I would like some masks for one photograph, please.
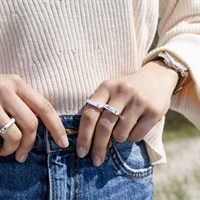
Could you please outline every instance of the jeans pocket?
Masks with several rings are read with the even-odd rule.
[[[132,178],[144,178],[152,174],[153,170],[153,168],[149,161],[149,159],[144,142],[143,141],[135,143],[128,140],[127,141],[123,143],[119,143],[115,141],[112,144],[109,151],[109,156],[111,159],[113,164],[117,170],[121,175],[126,176]]]
[[[2,139],[4,138],[0,137],[0,147],[4,146],[3,145],[4,140]]]

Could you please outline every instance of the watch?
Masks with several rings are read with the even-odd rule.
[[[158,58],[162,60],[167,66],[177,72],[179,77],[178,81],[173,93],[174,94],[178,93],[183,87],[186,84],[189,73],[188,68],[179,62],[180,61],[175,60],[175,58],[167,52],[165,51],[158,53]]]

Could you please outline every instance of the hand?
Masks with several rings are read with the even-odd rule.
[[[103,112],[95,107],[87,104],[82,114],[77,141],[77,153],[80,158],[84,157],[88,152],[92,143],[92,156],[94,166],[99,166],[104,162],[107,144],[112,133],[115,140],[119,142],[123,142],[128,139],[135,141],[141,141],[150,130],[166,113],[169,108],[171,96],[178,80],[178,76],[176,72],[165,66],[165,64],[160,61],[155,61],[147,64],[137,72],[131,75],[116,79],[104,81],[97,89],[94,93],[91,98],[102,105],[108,104],[115,108],[121,112],[121,117],[117,116],[105,109]]]
[[[64,128],[58,115],[51,104],[42,96],[25,83],[19,76],[15,75],[10,75],[0,74],[0,128],[4,126],[9,120],[11,116],[16,119],[16,123],[11,126],[6,133],[2,136],[4,140],[3,147],[0,148],[0,156],[6,156],[11,154],[16,151],[15,156],[17,161],[22,162],[26,160],[27,156],[33,145],[35,140],[38,121],[36,115],[38,115],[41,119],[50,132],[55,141],[59,146],[64,148],[68,146],[68,141],[66,133]]]

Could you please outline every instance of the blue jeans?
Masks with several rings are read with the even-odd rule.
[[[38,128],[37,137],[34,146],[25,163],[21,164],[15,161],[14,155],[4,157],[0,157],[0,199],[27,200],[42,200],[46,199],[57,200],[101,200],[149,200],[153,199],[152,168],[149,162],[145,146],[143,141],[135,143],[130,141],[121,143],[111,140],[110,144],[108,145],[106,159],[103,165],[99,167],[93,166],[90,154],[82,159],[78,158],[75,150],[77,134],[68,134],[70,144],[68,148],[64,149],[59,148],[55,143],[45,126],[40,121]],[[69,129],[78,130],[80,119],[80,115],[66,115],[61,117],[64,126]],[[1,146],[3,142],[1,138],[0,142]]]

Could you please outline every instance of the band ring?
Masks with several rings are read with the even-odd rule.
[[[87,103],[99,109],[103,108],[103,106],[99,103],[91,99],[86,99],[86,103]]]
[[[15,123],[15,118],[11,118],[0,130],[0,135],[1,135],[5,134],[10,127]]]
[[[104,108],[112,113],[117,116],[121,116],[121,114],[117,109],[113,107],[108,104],[107,103],[104,107]]]

